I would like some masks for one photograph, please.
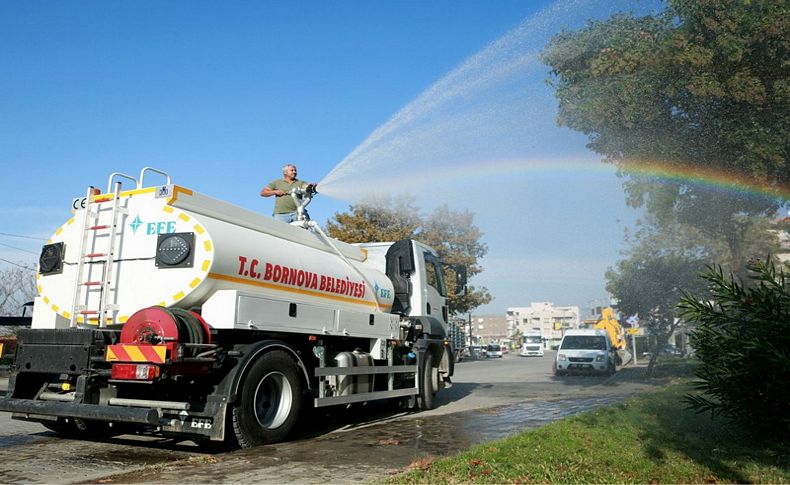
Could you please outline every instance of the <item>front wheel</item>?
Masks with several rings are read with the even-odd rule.
[[[301,406],[302,396],[302,382],[296,362],[284,351],[271,351],[256,361],[243,383],[239,402],[232,409],[232,426],[237,443],[242,449],[283,440],[294,429]]]
[[[420,399],[420,409],[425,410],[429,410],[434,408],[435,404],[434,400],[439,388],[439,368],[434,365],[433,352],[429,349],[425,354],[425,363],[423,367],[421,376]]]

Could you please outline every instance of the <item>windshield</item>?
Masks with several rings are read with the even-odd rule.
[[[533,336],[531,337],[526,337],[525,339],[525,343],[532,344],[538,344],[542,343],[542,338],[539,336]]]
[[[488,345],[487,348],[487,350],[492,351],[501,351],[501,347],[498,345]]]
[[[606,350],[606,344],[604,336],[566,336],[562,342],[561,349],[566,350]]]

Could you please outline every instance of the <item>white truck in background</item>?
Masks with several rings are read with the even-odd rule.
[[[40,258],[32,328],[20,330],[7,395],[0,399],[0,411],[11,412],[16,419],[40,422],[49,429],[68,435],[103,436],[137,430],[204,441],[224,441],[243,448],[287,439],[302,409],[391,398],[426,410],[433,407],[436,393],[449,384],[455,365],[447,338],[448,307],[441,263],[435,250],[414,240],[352,245],[328,238],[316,224],[303,218],[290,225],[175,185],[165,173],[146,166],[137,178],[119,173],[111,174],[105,194],[91,187],[70,218],[43,247]],[[311,189],[293,192],[301,216],[314,193]],[[166,180],[163,185],[145,186],[144,178],[153,174]],[[120,179],[131,180],[133,187],[123,191]]]
[[[520,350],[519,355],[524,357],[533,356],[544,356],[543,343],[543,339],[541,333],[537,331],[531,331],[523,333],[523,341]]]

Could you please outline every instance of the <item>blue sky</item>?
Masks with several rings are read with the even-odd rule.
[[[5,176],[0,181],[0,259],[34,266],[41,241],[6,234],[45,239],[69,217],[70,202],[90,185],[106,187],[108,174],[118,171],[136,176],[144,165],[167,170],[176,184],[267,214],[273,201],[257,196],[261,187],[279,175],[283,162],[297,163],[301,178],[319,182],[380,126],[466,60],[554,3],[498,0],[426,1],[166,1],[6,1],[0,2],[0,162]],[[637,215],[624,205],[622,191],[612,169],[597,165],[582,136],[554,126],[554,102],[544,81],[545,66],[533,71],[540,111],[531,115],[539,141],[515,148],[510,157],[585,160],[588,165],[565,164],[556,168],[493,165],[485,155],[467,161],[471,175],[443,188],[455,196],[433,197],[427,205],[444,202],[475,212],[490,252],[481,262],[487,270],[470,283],[488,287],[496,299],[477,313],[501,313],[508,306],[526,306],[533,301],[552,301],[557,304],[586,306],[606,298],[602,272],[616,261],[623,230]],[[430,171],[406,162],[378,165],[375,172],[382,178],[441,182],[453,169]],[[350,199],[317,197],[310,208],[313,218],[323,223],[336,212],[347,210]],[[609,2],[563,1],[564,9],[609,14]],[[557,25],[576,26],[584,19],[567,17],[544,23],[549,32]],[[496,211],[470,195],[479,193],[512,210]],[[376,186],[375,176],[362,182]],[[433,189],[420,187],[422,195]]]

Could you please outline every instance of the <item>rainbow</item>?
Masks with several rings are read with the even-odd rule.
[[[620,167],[620,172],[624,174],[657,179],[671,183],[692,185],[720,191],[777,200],[782,204],[790,202],[790,187],[781,185],[758,181],[753,178],[731,173],[724,170],[704,167],[679,167],[665,163],[650,161],[632,161],[624,164]]]
[[[584,176],[593,173],[612,176],[629,176],[646,178],[665,183],[689,185],[740,196],[767,199],[783,204],[790,202],[790,187],[761,183],[751,178],[737,176],[720,169],[679,167],[671,164],[652,161],[632,161],[616,165],[602,162],[599,158],[593,158],[588,155],[581,155],[577,157],[513,158],[470,161],[453,164],[437,162],[424,163],[400,161],[399,175],[387,177],[386,182],[380,180],[380,175],[377,171],[357,170],[350,178],[336,177],[324,186],[323,194],[332,197],[335,188],[349,184],[352,179],[354,188],[364,184],[364,178],[378,179],[371,185],[383,188],[406,187],[413,189],[434,185],[437,178],[450,185],[454,182],[466,182],[480,179],[488,174],[496,176],[523,176],[529,174],[563,174]],[[428,172],[430,176],[422,179],[415,178],[414,174],[426,170],[419,167],[429,167]]]
[[[697,167],[680,167],[665,163],[650,161],[630,161],[617,166],[589,158],[580,158],[575,160],[549,159],[520,160],[514,159],[485,162],[453,167],[448,173],[441,176],[453,179],[464,179],[473,174],[479,174],[487,172],[513,174],[528,172],[576,173],[583,172],[618,173],[618,175],[643,177],[667,183],[691,185],[719,191],[778,200],[782,203],[790,202],[790,186],[773,185],[755,180],[744,176],[734,175],[723,170]]]

